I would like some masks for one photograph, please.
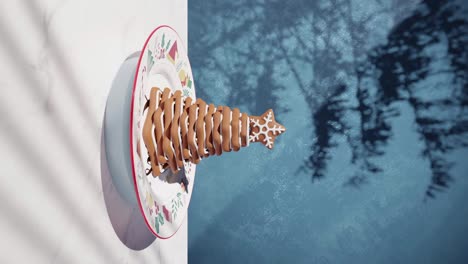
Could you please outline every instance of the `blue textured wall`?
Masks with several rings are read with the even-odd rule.
[[[468,205],[468,136],[467,23],[464,19],[468,13],[464,1],[327,1],[254,1],[219,1],[189,1],[189,52],[197,89],[197,96],[219,105],[225,104],[259,116],[270,107],[274,109],[278,120],[287,127],[286,133],[280,136],[272,152],[258,143],[237,153],[226,153],[221,157],[212,157],[200,163],[189,213],[189,263],[468,263]]]

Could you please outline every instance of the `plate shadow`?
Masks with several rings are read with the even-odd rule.
[[[115,187],[109,171],[105,148],[104,130],[102,130],[101,137],[101,178],[103,195],[109,219],[117,236],[124,245],[133,250],[141,250],[146,248],[154,242],[156,238],[147,227],[139,208],[138,204],[132,205],[123,198]]]

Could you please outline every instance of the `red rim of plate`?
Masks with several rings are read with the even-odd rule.
[[[167,237],[163,237],[157,234],[152,228],[146,217],[142,204],[140,200],[136,177],[134,160],[133,147],[133,121],[134,101],[137,79],[142,58],[145,50],[149,41],[155,32],[162,28],[168,28],[172,30],[176,34],[179,39],[181,39],[179,35],[175,29],[168,25],[160,25],[152,31],[146,40],[144,45],[141,51],[136,68],[137,69],[134,78],[132,91],[130,113],[130,134],[130,153],[131,159],[132,173],[134,184],[134,188],[140,211],[149,230],[157,237],[161,239],[168,239],[175,235],[181,227],[187,216],[189,202],[187,205],[187,211],[182,222],[173,234]],[[187,51],[185,47],[185,43],[182,42],[181,44],[183,48]],[[188,64],[191,70],[190,61],[187,59]],[[188,59],[188,53],[187,56]]]

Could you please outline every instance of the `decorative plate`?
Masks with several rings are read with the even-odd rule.
[[[132,99],[130,123],[130,141],[133,178],[138,202],[148,228],[159,238],[166,239],[174,235],[178,230],[187,214],[187,210],[191,197],[195,176],[196,165],[189,162],[184,162],[184,168],[178,173],[173,175],[169,168],[158,177],[153,177],[151,173],[147,174],[151,167],[148,161],[148,154],[142,138],[142,128],[147,112],[143,109],[152,87],[158,87],[162,89],[169,87],[172,91],[181,90],[184,97],[190,97],[195,101],[195,90],[191,68],[184,45],[175,30],[168,26],[164,25],[155,29],[147,39],[140,55],[134,80]]]

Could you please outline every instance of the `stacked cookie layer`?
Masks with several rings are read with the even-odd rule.
[[[183,161],[189,161],[197,164],[203,158],[213,155],[220,155],[224,152],[237,151],[242,147],[248,146],[249,142],[250,118],[246,113],[241,113],[237,108],[231,109],[225,105],[216,107],[212,104],[207,104],[201,99],[197,99],[194,103],[190,97],[183,99],[180,90],[173,93],[166,87],[162,92],[159,88],[153,87],[150,92],[150,97],[145,107],[146,115],[142,133],[143,140],[148,152],[152,175],[157,176],[168,167],[175,173],[183,167]]]

